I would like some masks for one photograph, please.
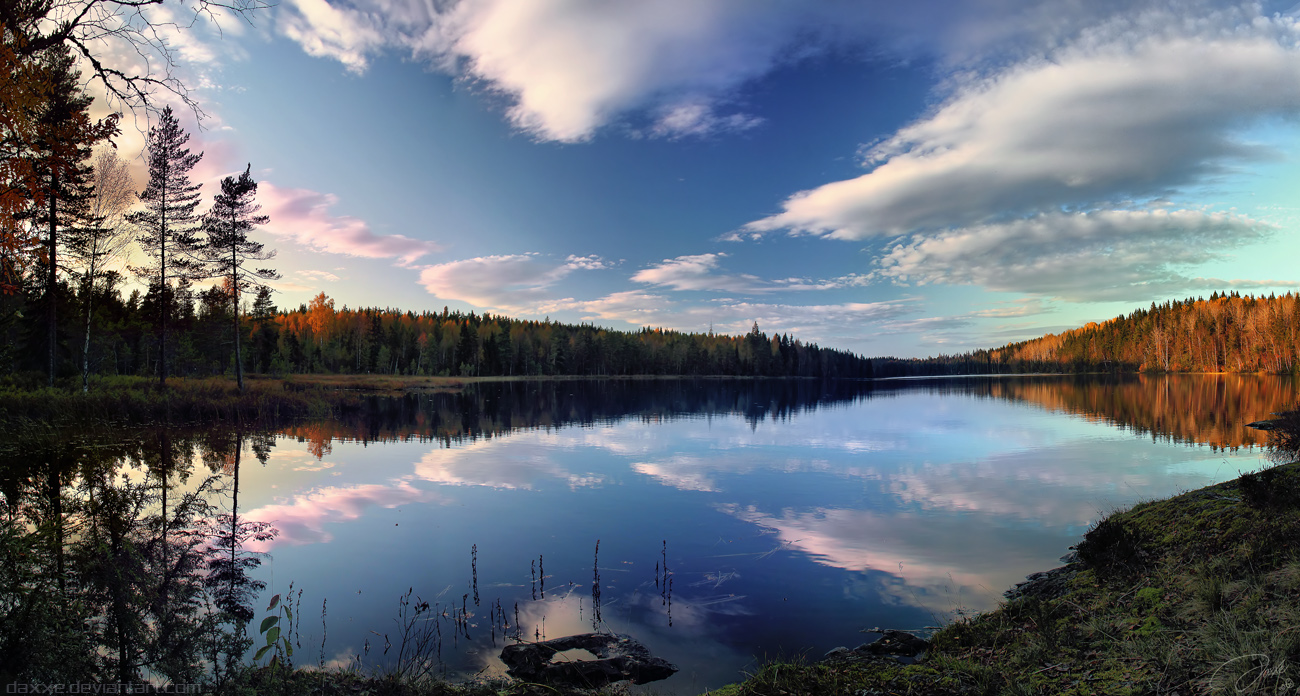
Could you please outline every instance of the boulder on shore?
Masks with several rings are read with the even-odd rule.
[[[653,656],[645,646],[629,636],[621,634],[587,633],[544,641],[506,646],[499,655],[508,668],[507,673],[517,679],[544,684],[577,688],[596,688],[620,681],[630,681],[635,684],[643,684],[667,678],[677,671],[677,667],[663,659]],[[553,660],[558,653],[574,649],[586,650],[596,656],[597,660]]]

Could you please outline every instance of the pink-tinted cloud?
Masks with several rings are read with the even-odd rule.
[[[392,258],[402,265],[410,264],[420,257],[441,250],[437,243],[398,235],[383,235],[373,232],[364,220],[355,217],[335,215],[329,211],[337,202],[336,195],[303,189],[282,188],[265,181],[259,184],[258,196],[265,212],[272,219],[265,229],[279,236],[287,238],[319,251],[368,258]]]

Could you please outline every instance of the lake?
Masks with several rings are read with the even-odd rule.
[[[1267,465],[1266,436],[1243,425],[1295,405],[1298,384],[1288,377],[1218,375],[1096,377],[1022,376],[846,382],[707,380],[546,381],[485,383],[392,399],[372,397],[364,410],[335,421],[302,423],[270,433],[175,433],[177,446],[225,480],[225,491],[212,499],[221,512],[231,512],[234,473],[238,471],[238,515],[277,528],[276,539],[249,547],[269,554],[253,575],[269,585],[254,605],[260,618],[268,596],[295,588],[299,664],[381,666],[397,653],[399,598],[409,591],[431,605],[441,671],[451,676],[503,672],[497,655],[510,638],[550,638],[597,629],[631,634],[681,670],[655,689],[689,694],[736,680],[768,658],[803,654],[814,660],[830,649],[872,640],[871,627],[923,630],[961,614],[994,608],[1005,590],[1028,574],[1053,567],[1095,520],[1113,510],[1215,483]],[[117,454],[126,479],[146,480],[155,432]],[[202,465],[168,479],[177,492],[198,486]]]

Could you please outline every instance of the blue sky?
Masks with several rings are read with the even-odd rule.
[[[230,18],[171,33],[177,70],[207,114],[200,125],[186,112],[192,147],[206,153],[196,174],[209,198],[219,178],[252,167],[269,224],[258,237],[279,250],[279,306],[296,306],[323,290],[339,305],[468,310],[632,328],[644,326],[743,333],[752,325],[868,355],[922,356],[995,346],[1111,317],[1150,303],[1226,290],[1250,293],[1287,292],[1299,285],[1296,186],[1300,181],[1300,5],[1278,3],[932,0],[914,3],[832,0],[283,0],[242,23]],[[123,156],[135,157],[144,139],[130,130],[119,141]]]

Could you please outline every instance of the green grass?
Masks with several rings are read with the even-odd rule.
[[[1165,500],[1145,502],[1100,521],[1078,546],[1082,562],[1063,596],[1041,599],[1030,596],[1003,603],[998,609],[956,621],[935,633],[930,653],[914,666],[837,667],[794,663],[768,664],[743,682],[712,692],[716,696],[855,693],[976,694],[994,696],[1021,694],[1134,695],[1141,694],[1274,694],[1300,691],[1300,494],[1300,462],[1278,467]]]

